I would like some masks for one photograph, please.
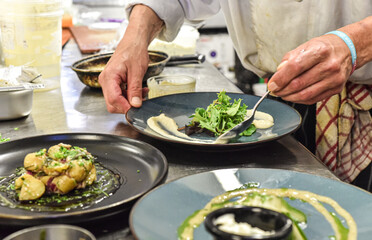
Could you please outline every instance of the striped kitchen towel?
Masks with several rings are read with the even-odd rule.
[[[341,180],[348,182],[353,181],[364,168],[368,166],[372,159],[372,124],[371,115],[369,111],[372,107],[372,86],[349,83],[348,82],[341,93],[333,96],[317,103],[316,117],[317,121],[316,128],[316,156],[331,169]]]

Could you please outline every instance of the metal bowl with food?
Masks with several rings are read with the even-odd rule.
[[[110,53],[96,54],[82,59],[74,63],[71,67],[76,73],[81,82],[90,87],[95,88],[99,88],[101,87],[98,81],[98,75],[102,72],[113,53],[111,51]],[[146,83],[147,79],[154,76],[159,75],[163,70],[165,66],[171,66],[185,64],[198,64],[204,62],[206,56],[198,54],[192,55],[174,56],[170,57],[167,53],[158,51],[148,51],[150,60],[147,71],[143,79],[143,82]]]

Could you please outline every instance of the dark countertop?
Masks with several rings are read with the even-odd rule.
[[[0,132],[3,136],[14,140],[36,135],[73,132],[86,132],[112,134],[129,137],[147,142],[159,149],[166,157],[169,163],[169,170],[166,182],[192,174],[224,168],[244,168],[248,167],[285,169],[304,172],[326,177],[337,179],[313,154],[291,136],[287,136],[275,141],[270,142],[258,147],[228,152],[202,152],[158,141],[138,133],[127,124],[124,115],[108,113],[106,109],[104,99],[101,91],[87,87],[80,82],[75,74],[70,68],[71,64],[82,57],[74,41],[70,40],[63,50],[60,88],[48,91],[34,92],[33,108],[30,116],[20,119],[0,122]],[[235,85],[226,78],[212,65],[206,62],[202,64],[180,67],[167,67],[162,74],[186,73],[197,78],[196,91],[219,91],[223,89],[229,92],[241,92]],[[119,215],[97,222],[88,222],[81,225],[94,233],[98,239],[133,239],[128,228],[128,211]],[[0,226],[0,238],[18,229],[4,226]]]

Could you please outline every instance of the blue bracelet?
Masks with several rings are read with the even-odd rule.
[[[325,34],[333,34],[339,37],[345,42],[349,49],[351,53],[352,61],[352,65],[354,70],[356,66],[356,64],[357,56],[355,47],[352,41],[348,35],[341,31],[335,30],[337,31],[332,31]]]

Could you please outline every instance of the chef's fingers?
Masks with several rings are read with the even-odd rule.
[[[294,102],[302,104],[310,105],[329,97],[342,91],[343,88],[345,84],[345,81],[341,81],[333,78],[329,80],[331,81],[319,81],[312,85],[307,87],[298,92],[293,93],[282,97],[282,99],[287,101]]]
[[[329,89],[336,88],[344,84],[346,77],[347,72],[342,70],[342,65],[334,61],[325,61],[316,65],[310,69],[304,72],[290,81],[290,82],[286,87],[281,90],[274,92],[278,95],[282,97],[296,93],[305,89],[312,85],[313,85],[321,81],[325,81],[324,87],[328,87]],[[308,98],[312,98],[314,95],[304,95],[303,97]],[[310,92],[309,90],[308,94],[319,94],[316,92]]]
[[[277,72],[273,75],[268,84],[268,89],[272,91],[276,95],[280,96],[279,91],[287,87],[290,82],[295,78],[300,75],[304,72],[310,69],[330,55],[330,51],[332,51],[329,45],[319,40],[315,39],[310,43],[306,43],[291,51],[286,54],[278,68]],[[292,89],[292,91],[297,91],[302,89]]]
[[[125,97],[123,96],[121,86],[122,80],[122,76],[117,75],[107,74],[107,71],[103,71],[99,76],[99,82],[102,87],[103,94],[105,99],[107,111],[111,113],[126,113],[129,109],[131,106]]]
[[[143,58],[139,57],[136,61],[135,63],[131,62],[131,66],[128,70],[128,74],[127,91],[128,98],[127,98],[132,106],[137,108],[142,106],[142,89],[143,79],[147,69],[148,65],[148,56],[147,58]]]

